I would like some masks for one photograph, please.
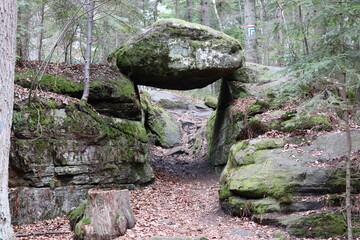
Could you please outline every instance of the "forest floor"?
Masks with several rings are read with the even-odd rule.
[[[206,146],[199,154],[193,154],[189,149],[189,140],[193,138],[195,133],[203,130],[211,111],[197,104],[192,103],[188,110],[175,110],[169,111],[177,121],[184,120],[193,123],[190,127],[183,128],[183,146],[169,149],[153,146],[152,151],[152,162],[156,178],[155,183],[146,187],[131,191],[131,204],[137,220],[136,226],[124,235],[116,240],[139,240],[155,236],[171,236],[175,237],[196,236],[204,236],[210,239],[235,240],[250,239],[272,239],[275,231],[280,232],[291,239],[283,230],[275,227],[259,225],[247,218],[239,218],[226,215],[220,208],[218,199],[219,181],[219,175],[206,161]],[[43,221],[32,224],[15,227],[15,231],[18,236],[17,239],[36,239],[40,240],[59,239],[72,239],[73,235],[66,217]],[[49,234],[27,235],[30,233],[47,233]],[[187,101],[183,96],[179,96],[181,101]],[[21,233],[27,236],[20,237]]]

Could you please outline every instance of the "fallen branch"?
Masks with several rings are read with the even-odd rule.
[[[32,236],[47,235],[51,235],[68,234],[72,232],[70,231],[56,231],[52,232],[43,232],[27,233],[15,234],[15,237],[23,237]]]

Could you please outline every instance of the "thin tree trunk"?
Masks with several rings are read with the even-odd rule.
[[[255,4],[255,0],[245,0],[245,10],[244,8],[245,16],[245,47],[246,57],[247,61],[251,62],[258,63],[257,41],[256,28],[256,17]]]
[[[345,197],[346,206],[347,226],[348,240],[352,240],[353,238],[352,224],[351,201],[351,170],[352,164],[351,160],[352,144],[349,119],[349,110],[348,108],[350,104],[346,96],[347,91],[346,80],[346,73],[342,73],[342,82],[344,86],[343,88],[342,95],[343,100],[346,104],[347,109],[344,112],[344,118],[346,130],[347,146],[346,167],[346,199]]]
[[[201,0],[201,24],[206,26],[210,26],[210,14],[209,10],[210,12],[209,5],[209,0]]]
[[[186,0],[186,20],[190,22],[194,21],[193,20],[193,0]]]
[[[154,9],[153,12],[153,16],[154,22],[156,22],[158,18],[158,8],[159,0],[156,0],[155,3]]]
[[[42,59],[42,54],[43,42],[44,30],[44,26],[45,10],[45,3],[42,3],[40,11],[41,11],[40,16],[40,33],[39,40],[38,57],[38,61],[41,61]]]
[[[284,44],[282,28],[278,28],[275,44],[277,44],[278,45],[276,49],[277,49],[277,55],[279,56],[283,56],[284,54],[284,48],[282,47]],[[281,13],[282,9],[278,7],[276,13],[277,23],[280,24],[281,24],[282,20]],[[280,58],[277,58],[275,64],[280,67],[282,66],[282,62]]]
[[[216,0],[211,0],[213,1],[213,5],[215,14],[218,21],[220,30],[223,31],[223,27],[221,19],[218,13],[216,2]]]
[[[179,0],[175,0],[175,14],[176,18],[179,18]]]
[[[90,71],[91,57],[92,37],[93,20],[94,14],[95,1],[93,0],[87,0],[87,9],[88,13],[86,14],[88,15],[87,22],[87,39],[86,44],[85,63],[84,72],[85,78],[84,87],[84,91],[81,99],[85,101],[87,101],[89,95],[90,87]]]
[[[0,116],[0,195],[0,239],[4,240],[8,240],[12,239],[13,233],[11,225],[11,218],[9,209],[8,188],[8,172],[9,162],[10,140],[12,117],[13,113],[14,85],[13,81],[14,77],[15,59],[16,53],[15,49],[16,45],[16,20],[17,0],[2,0],[0,4],[0,54]]]
[[[353,240],[352,218],[352,214],[351,210],[352,206],[351,201],[351,170],[352,164],[351,160],[352,144],[349,119],[349,113],[350,103],[347,97],[348,88],[347,85],[347,78],[345,70],[341,75],[341,83],[343,84],[343,88],[342,95],[343,101],[346,105],[346,109],[344,112],[344,119],[346,127],[347,146],[346,167],[346,191],[345,196],[346,194],[345,201],[346,208],[347,228],[347,234],[348,240]],[[342,24],[346,21],[342,15],[339,15],[340,25],[340,31],[342,31],[344,26]],[[345,41],[343,36],[341,39],[340,46],[341,51],[343,54],[345,50],[344,47]],[[340,6],[343,4],[347,4],[345,0],[344,3],[340,1]]]
[[[309,46],[306,34],[304,22],[303,17],[302,8],[300,2],[301,1],[297,1],[299,2],[298,7],[299,16],[299,20],[301,24],[301,29],[303,36],[304,53],[307,55],[309,55],[310,51],[309,50]]]
[[[146,14],[146,0],[142,0],[142,15],[143,23],[143,27],[146,27],[147,26],[146,17],[145,18]]]
[[[262,58],[261,64],[268,65],[269,65],[269,53],[270,45],[272,34],[270,34],[269,25],[264,23],[267,23],[269,19],[267,12],[267,11],[264,0],[260,0],[261,6],[260,18],[262,23],[262,32],[265,37],[263,45]]]
[[[287,22],[285,17],[284,10],[282,6],[277,0],[278,9],[280,10],[281,17],[284,23],[285,28],[286,32],[285,36],[286,35],[287,36],[286,40],[287,38],[289,52],[291,53],[293,58],[297,57],[296,56],[295,52],[294,52],[292,43],[291,42],[290,37],[288,33],[289,33]]]

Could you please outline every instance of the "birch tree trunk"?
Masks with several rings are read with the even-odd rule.
[[[215,14],[218,21],[220,30],[223,31],[223,27],[221,18],[220,17],[217,9],[216,0],[212,0]]]
[[[15,61],[16,33],[16,16],[17,18],[16,9],[17,9],[16,0],[2,0],[0,3],[0,60],[0,137],[0,239],[5,240],[11,240],[13,233],[11,225],[11,218],[9,209],[8,192],[8,167],[9,161],[10,139],[11,128],[13,108],[13,103],[14,85],[13,85]]]
[[[95,1],[93,0],[87,0],[87,16],[88,14],[87,21],[87,38],[86,47],[85,60],[84,75],[85,73],[84,91],[81,99],[87,101],[89,95],[90,87],[90,71],[91,57],[92,37],[93,20],[94,14]]]
[[[244,10],[245,14],[245,49],[246,59],[249,63],[250,62],[258,63],[257,40],[256,31],[256,17],[255,4],[255,0],[245,0]]]
[[[210,16],[209,1],[211,0],[201,0],[201,24],[206,26],[210,26]]]
[[[194,21],[193,20],[193,0],[186,0],[186,20],[190,22]]]

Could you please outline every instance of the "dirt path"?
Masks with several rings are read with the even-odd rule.
[[[208,117],[212,111],[204,106],[191,104],[189,99],[189,110],[178,109],[168,110],[180,124],[185,120],[192,125],[183,125],[183,146],[176,149],[164,149],[154,146],[152,150],[152,162],[156,176],[155,184],[132,192],[131,197],[132,204],[137,220],[136,228],[127,231],[126,235],[116,239],[121,240],[136,240],[154,236],[205,236],[211,239],[237,240],[246,239],[270,239],[277,229],[259,225],[247,219],[234,218],[224,214],[220,208],[218,200],[219,180],[219,175],[214,172],[212,167],[207,164],[204,151],[197,155],[192,154],[191,147],[191,140],[198,133],[204,129]],[[166,93],[157,92],[154,98],[156,102],[163,98],[175,101],[187,101],[182,97]]]

